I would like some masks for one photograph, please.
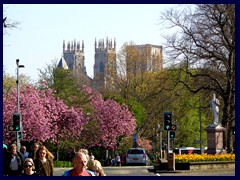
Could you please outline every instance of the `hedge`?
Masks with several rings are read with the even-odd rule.
[[[54,167],[72,167],[72,163],[68,161],[54,161],[53,164],[54,162]]]

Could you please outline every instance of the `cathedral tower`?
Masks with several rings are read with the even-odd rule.
[[[95,58],[94,69],[94,86],[99,90],[109,89],[113,89],[114,87],[114,83],[113,79],[116,74],[116,43],[115,38],[113,43],[113,41],[106,38],[106,42],[104,42],[104,39],[101,39],[97,42],[96,38],[95,41],[95,53],[94,60]]]
[[[85,62],[84,47],[84,43],[82,40],[82,45],[80,45],[80,42],[77,42],[76,44],[76,40],[69,42],[66,45],[64,40],[63,42],[63,53],[58,65],[58,67],[72,70],[75,76],[78,77],[86,76],[87,75],[86,71]]]

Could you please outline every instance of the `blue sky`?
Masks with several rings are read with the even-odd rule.
[[[138,44],[146,44],[163,45],[161,26],[159,24],[159,17],[161,12],[173,6],[172,4],[167,5],[161,4],[63,4],[45,4],[9,4],[11,5],[3,4],[4,14],[8,19],[21,22],[17,29],[10,29],[3,37],[3,65],[7,73],[16,76],[16,59],[20,59],[20,63],[26,67],[19,69],[20,73],[30,76],[35,82],[38,78],[39,69],[43,69],[47,64],[51,64],[52,60],[61,58],[62,54],[63,39],[66,43],[69,41],[84,41],[85,49],[85,65],[87,69],[87,74],[93,78],[94,52],[94,46],[95,38],[98,40],[108,37],[108,39],[116,39],[117,52],[124,43],[132,41]]]

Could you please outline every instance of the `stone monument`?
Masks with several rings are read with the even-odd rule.
[[[213,118],[212,123],[208,125],[207,129],[206,127],[207,135],[207,145],[208,147],[205,153],[211,154],[215,154],[226,153],[226,150],[223,149],[223,134],[225,130],[225,129],[221,124],[219,121],[219,107],[218,107],[220,104],[219,100],[217,99],[215,94],[213,94],[213,98],[210,100],[209,104],[210,110],[212,114]]]

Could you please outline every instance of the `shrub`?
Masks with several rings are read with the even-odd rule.
[[[205,154],[189,154],[175,155],[175,162],[193,162],[210,161],[235,161],[235,154],[217,154],[211,155],[213,154],[209,154],[203,153]]]
[[[72,163],[68,161],[54,161],[54,167],[72,167]]]

